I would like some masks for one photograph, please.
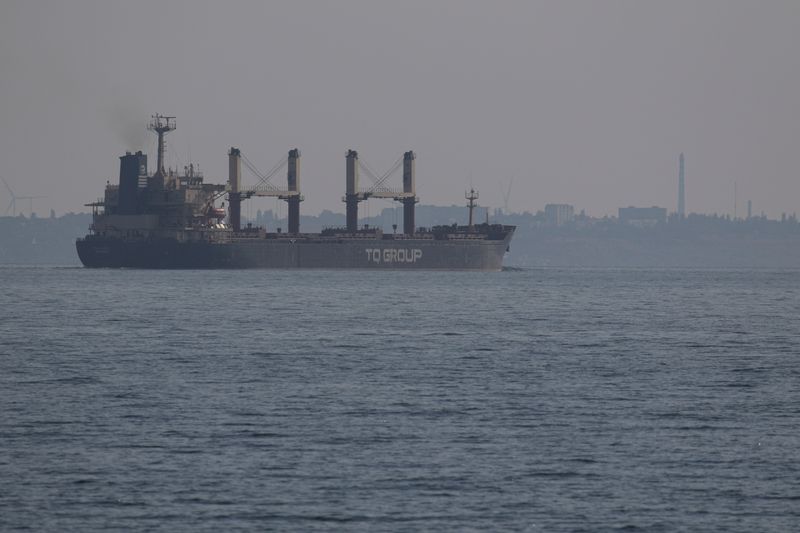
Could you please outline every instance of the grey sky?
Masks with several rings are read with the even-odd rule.
[[[733,206],[733,183],[737,181],[740,214],[750,198],[755,210],[773,216],[800,210],[800,1],[512,1],[160,2],[3,0],[0,4],[0,172],[21,195],[49,195],[33,205],[38,213],[86,210],[82,205],[100,196],[106,179],[116,180],[119,156],[127,149],[147,148],[154,164],[154,136],[142,130],[151,113],[178,115],[178,130],[170,134],[170,164],[183,166],[191,155],[212,182],[225,181],[227,148],[235,146],[265,171],[295,146],[302,150],[303,212],[343,211],[344,150],[353,148],[377,171],[385,170],[408,148],[417,151],[418,192],[423,203],[460,204],[470,183],[480,190],[482,205],[502,206],[501,182],[514,178],[510,209],[517,211],[541,209],[545,203],[570,203],[592,215],[613,214],[620,205],[676,206],[678,155],[683,150],[687,163],[687,211],[731,213]],[[5,190],[0,190],[0,215],[8,202]],[[369,208],[373,214],[389,203],[374,201]],[[263,201],[261,208],[275,208],[275,201]]]

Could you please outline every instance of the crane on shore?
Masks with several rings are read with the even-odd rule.
[[[5,217],[11,210],[12,216],[16,216],[16,204],[17,200],[28,200],[29,204],[29,216],[33,213],[32,206],[33,200],[36,199],[46,198],[46,196],[37,195],[33,196],[19,196],[15,194],[6,180],[0,175],[0,181],[1,179],[10,196],[10,201],[4,212]]]

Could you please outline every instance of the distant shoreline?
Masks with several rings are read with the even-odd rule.
[[[519,226],[504,264],[511,267],[708,268],[800,268],[800,226],[794,217],[781,221],[758,219],[733,221],[722,217],[700,216],[677,222],[673,221],[651,227],[632,227],[611,219],[588,219],[557,227],[548,226],[532,214],[494,215],[491,220]],[[34,217],[0,217],[0,265],[49,265],[76,266],[80,265],[75,249],[75,239],[86,234],[92,217],[87,212],[46,218]],[[418,219],[420,226],[451,223],[464,215],[464,207],[422,206]],[[301,216],[301,229],[311,232],[344,222],[344,215],[328,212],[316,217]],[[381,227],[391,226],[392,220],[384,213],[380,216],[364,219],[363,223]],[[282,223],[269,212],[261,213],[260,221],[273,230]]]

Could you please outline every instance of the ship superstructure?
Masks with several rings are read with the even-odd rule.
[[[327,229],[319,233],[301,233],[300,228],[300,151],[292,148],[284,161],[287,175],[286,187],[278,187],[269,181],[284,165],[280,164],[264,175],[235,147],[228,151],[228,181],[226,185],[204,183],[203,174],[191,163],[180,172],[164,168],[165,135],[176,128],[175,118],[156,114],[148,127],[159,136],[156,171],[148,174],[147,155],[139,151],[121,156],[118,184],[107,183],[104,198],[88,205],[93,208],[93,220],[89,235],[77,241],[77,250],[82,263],[89,267],[177,268],[364,268],[472,270],[499,270],[515,228],[496,224],[474,224],[472,214],[477,196],[474,191],[469,194],[469,225],[441,226],[425,229],[415,227],[414,210],[418,200],[415,190],[415,152],[407,151],[384,175],[378,175],[359,162],[357,151],[349,150],[346,155],[345,178],[346,227]],[[276,197],[288,203],[288,231],[267,232],[264,228],[241,224],[241,202],[260,196]],[[385,234],[380,228],[358,227],[358,204],[370,198],[389,198],[403,204],[403,233]],[[242,182],[242,163],[260,179],[254,187],[244,188]],[[387,186],[388,177],[402,167],[402,188],[394,189]],[[359,170],[364,170],[373,183],[370,188],[359,188]]]

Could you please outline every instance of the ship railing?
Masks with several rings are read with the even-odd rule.
[[[388,194],[400,194],[404,191],[400,188],[382,187],[384,186],[370,189],[363,189],[359,190],[359,194],[373,196],[377,193]]]
[[[385,234],[379,233],[349,233],[345,231],[341,232],[324,232],[319,235],[322,237],[326,237],[342,239],[365,239],[363,240],[372,239],[383,239]]]
[[[485,240],[487,237],[487,235],[482,233],[450,233],[446,235],[448,240]]]
[[[410,235],[406,234],[384,234],[382,239],[389,240],[434,240],[434,235],[430,233],[418,232]]]

